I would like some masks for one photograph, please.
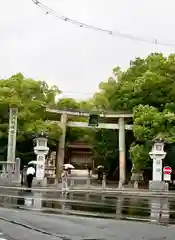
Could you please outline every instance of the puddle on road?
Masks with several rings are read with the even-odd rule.
[[[27,209],[38,210],[45,212],[56,213],[80,215],[86,216],[97,217],[109,218],[116,219],[123,219],[144,221],[148,221],[157,223],[168,224],[175,224],[175,199],[161,198],[150,198],[138,197],[112,196],[98,195],[86,193],[86,194],[69,193],[65,194],[58,193],[54,195],[55,194],[50,194],[34,193],[26,191],[20,191],[7,196],[2,196],[0,193],[0,205],[4,207],[11,207]]]

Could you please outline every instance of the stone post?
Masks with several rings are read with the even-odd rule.
[[[126,179],[126,172],[124,171],[126,171],[125,167],[126,169],[125,154],[125,125],[124,118],[119,118],[119,170],[120,168],[119,172],[120,176],[119,174],[119,180],[123,182],[124,183]]]
[[[90,178],[89,177],[86,181],[86,184],[88,188],[90,188],[90,184],[91,184]]]
[[[35,192],[34,195],[33,201],[34,199],[33,204],[33,208],[37,209],[41,209],[42,207],[42,193]]]
[[[138,185],[138,181],[135,181],[134,184],[134,189],[138,190],[139,189]]]
[[[161,221],[164,223],[169,223],[170,213],[169,199],[168,198],[164,198],[162,199],[161,214]]]
[[[120,190],[123,189],[123,182],[124,181],[120,180],[118,186],[119,191]]]
[[[168,192],[169,190],[169,183],[167,182],[165,182],[165,192]]]
[[[150,220],[153,222],[158,222],[160,221],[161,211],[161,199],[159,198],[151,198],[150,201],[150,210],[151,208]]]
[[[85,195],[86,201],[89,201],[89,195],[91,194],[87,193]]]
[[[70,182],[70,186],[73,187],[74,185],[74,179],[71,179]]]
[[[16,108],[10,108],[9,113],[9,124],[8,137],[8,141],[7,158],[7,162],[10,164],[7,164],[8,180],[10,184],[12,180],[12,177],[13,165],[9,163],[15,161],[16,144],[16,140],[17,124],[17,119],[18,109]]]
[[[105,189],[106,187],[106,176],[107,175],[103,174],[102,187],[102,189]]]
[[[7,176],[8,184],[11,184],[12,182],[12,164],[11,163],[7,163],[7,170],[8,168]]]
[[[2,167],[2,177],[3,175],[5,179],[6,176],[6,170],[7,172],[6,164],[3,164]]]
[[[15,179],[14,177],[15,182],[20,183],[20,169],[21,159],[20,158],[16,158],[15,169]]]
[[[118,196],[116,203],[116,218],[119,219],[121,218],[122,214],[122,209],[124,198],[123,196]]]

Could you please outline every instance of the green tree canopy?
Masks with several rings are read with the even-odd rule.
[[[174,124],[175,102],[175,54],[172,54],[167,57],[160,53],[153,53],[144,59],[138,58],[130,62],[130,67],[125,71],[121,71],[118,67],[114,69],[113,73],[116,78],[112,79],[113,83],[109,82],[100,85],[105,86],[105,93],[103,90],[99,93],[102,94],[103,103],[105,102],[108,110],[109,109],[116,111],[131,111],[134,113],[133,122],[133,129],[136,143],[131,146],[130,153],[132,157],[132,160],[138,168],[149,166],[149,157],[148,153],[151,146],[150,140],[159,135],[163,137],[169,142],[173,143],[175,140]]]
[[[19,74],[14,75],[8,79],[4,79],[0,80],[0,142],[2,158],[5,160],[7,145],[8,132],[9,110],[10,107],[18,107],[18,118],[17,141],[17,154],[24,154],[28,152],[33,152],[33,140],[34,134],[41,131],[45,131],[49,136],[49,144],[52,148],[57,142],[61,133],[61,129],[58,124],[56,124],[50,121],[45,121],[45,107],[50,104],[54,104],[56,95],[61,92],[59,90],[56,86],[49,87],[45,82],[41,81],[36,81],[32,79],[26,79],[21,73],[17,73]],[[23,147],[22,149],[21,144]]]

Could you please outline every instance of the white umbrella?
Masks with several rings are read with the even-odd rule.
[[[74,166],[70,164],[65,164],[62,166],[66,169],[74,169]]]
[[[100,168],[104,168],[104,166],[103,165],[99,165],[98,168],[99,169]]]
[[[35,160],[33,160],[29,162],[28,165],[32,164],[37,165],[39,163]]]

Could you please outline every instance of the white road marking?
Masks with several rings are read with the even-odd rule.
[[[6,240],[8,239],[4,238],[3,234],[4,235],[1,231],[0,233],[0,240]]]

